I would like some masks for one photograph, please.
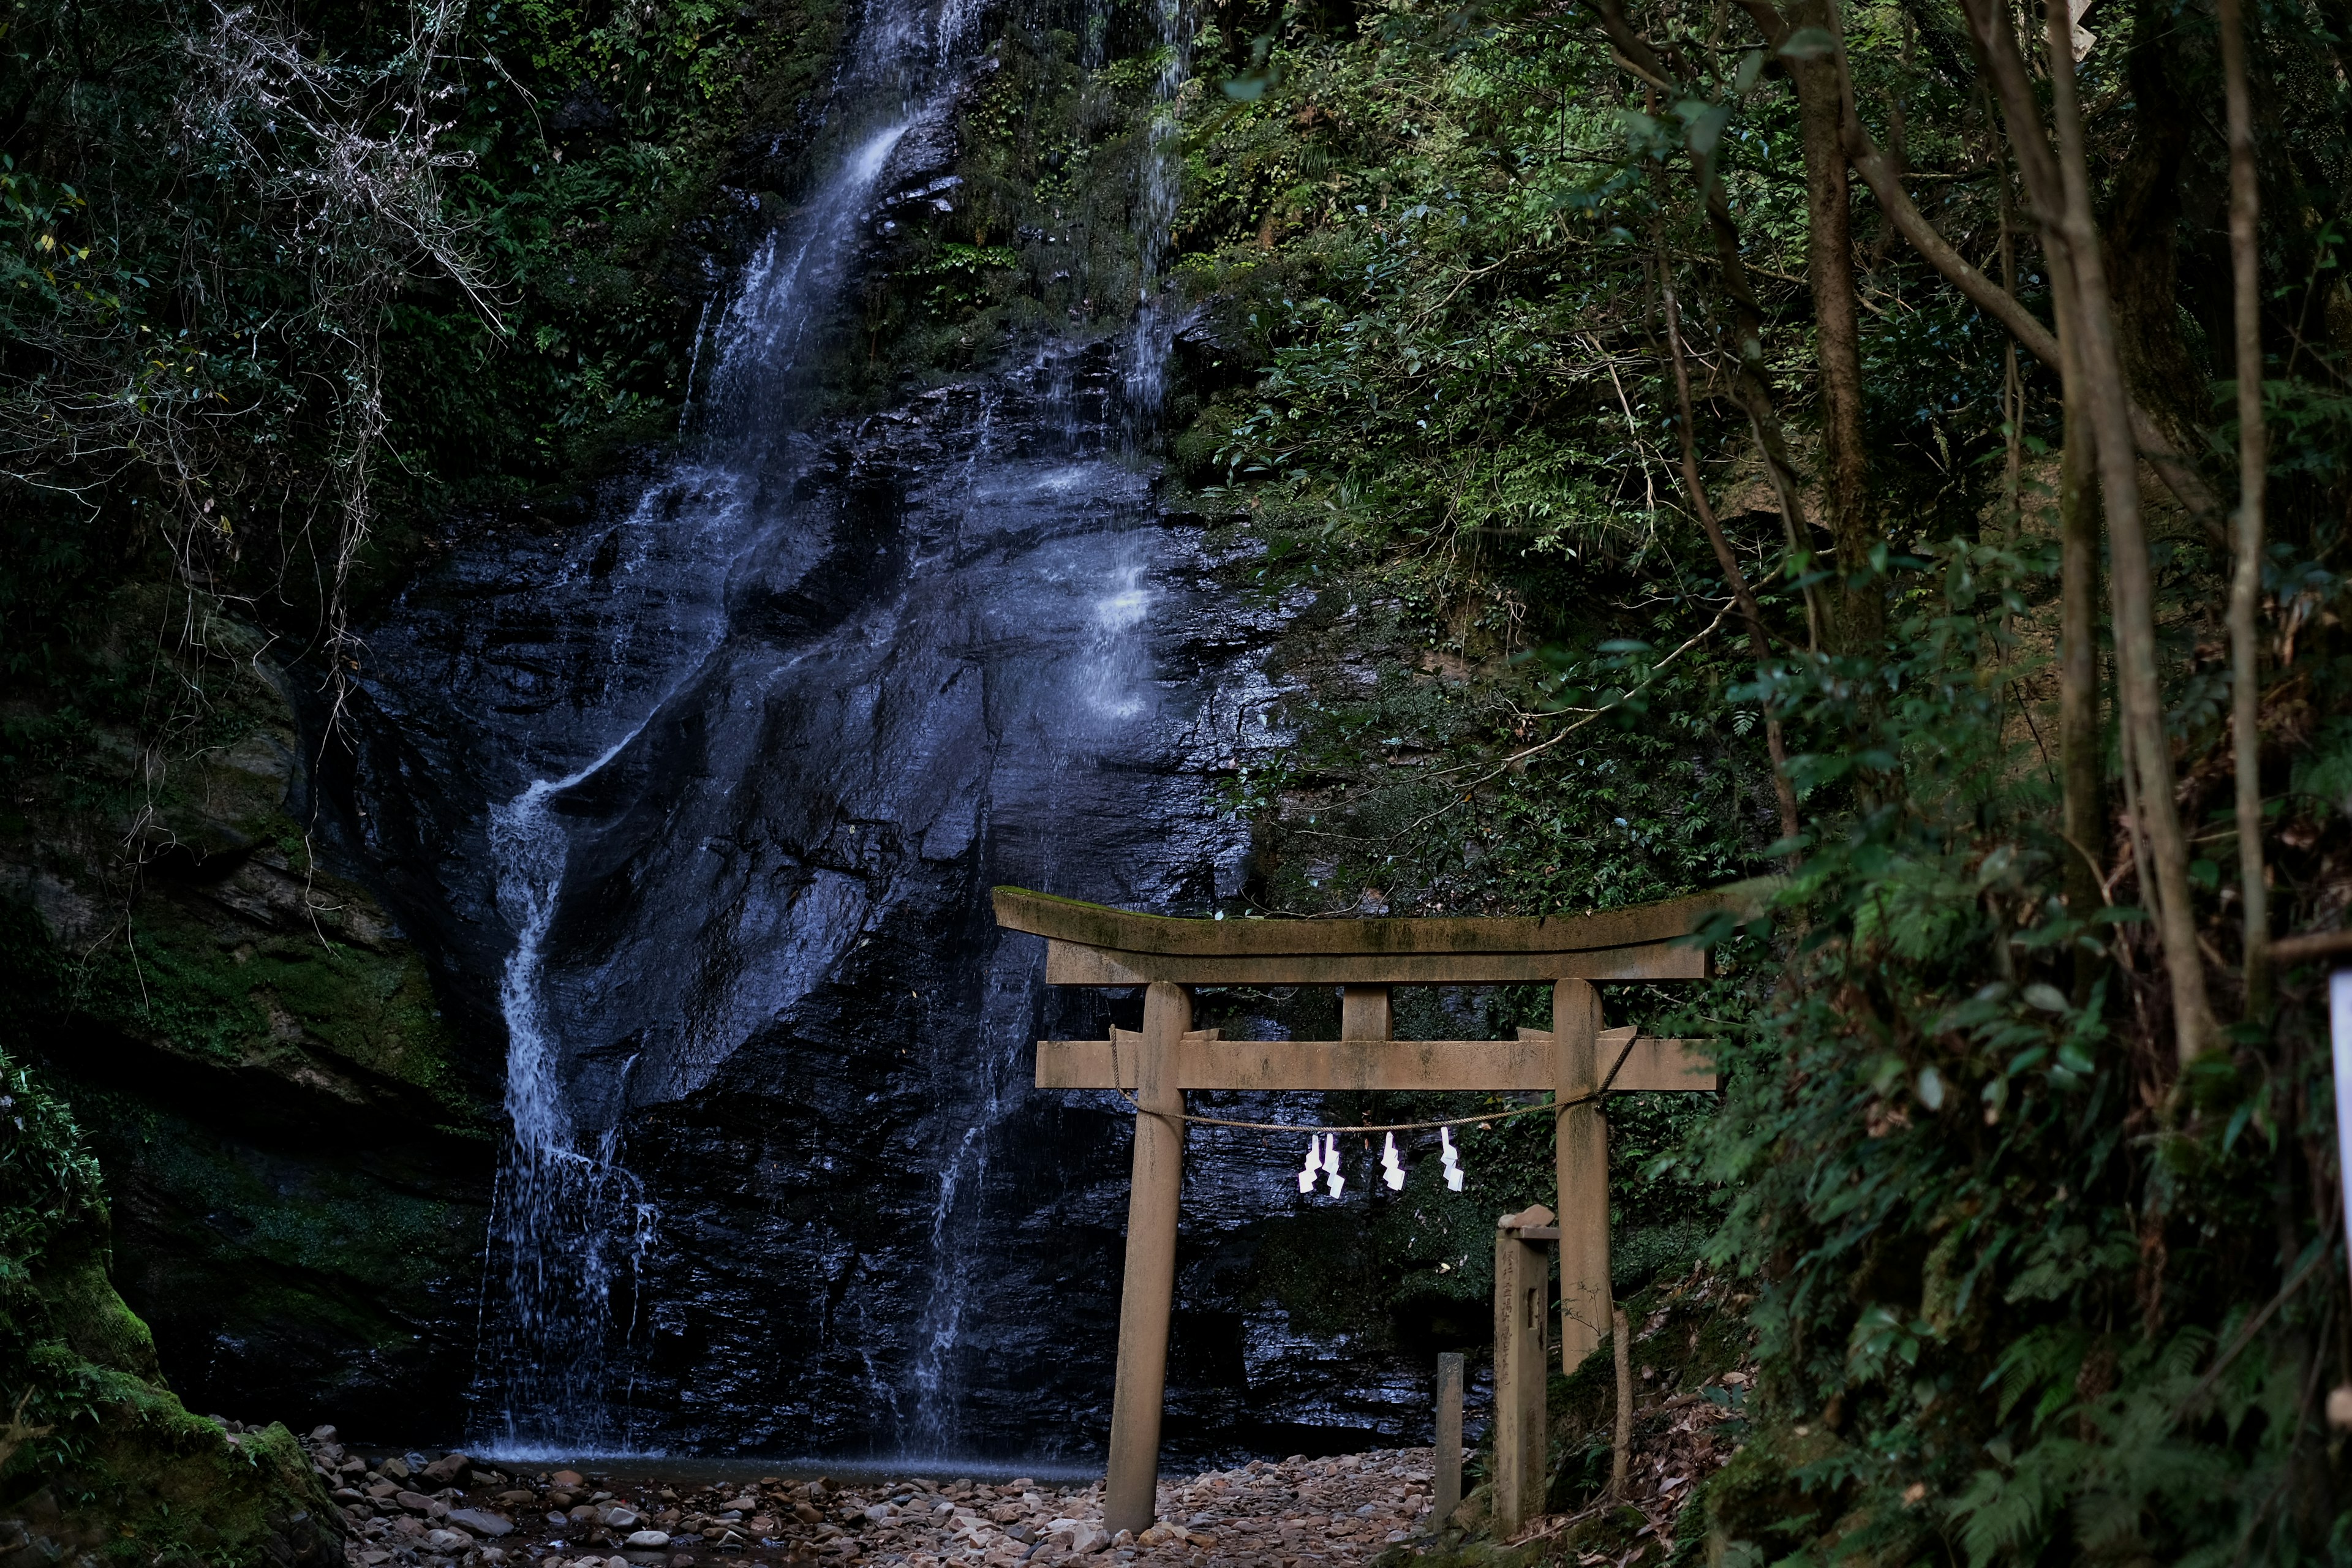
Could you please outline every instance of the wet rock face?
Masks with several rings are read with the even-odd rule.
[[[1246,827],[1221,813],[1214,783],[1269,738],[1263,657],[1281,617],[1244,599],[1197,521],[1162,514],[1148,471],[1102,449],[1108,354],[1064,350],[1006,379],[944,388],[744,473],[685,465],[585,523],[496,536],[415,590],[377,630],[346,820],[488,1041],[517,929],[509,804],[541,780],[562,865],[534,991],[578,1135],[613,1133],[659,1216],[638,1269],[615,1282],[612,1438],[637,1447],[1089,1457],[1106,1426],[1126,1200],[1129,1121],[1117,1099],[1031,1089],[1030,1041],[1136,1024],[1137,1001],[1044,987],[1042,942],[995,931],[986,891],[1006,882],[1146,909],[1198,910],[1240,888]],[[1287,1340],[1250,1294],[1242,1233],[1290,1188],[1288,1148],[1237,1151],[1204,1178],[1186,1245],[1216,1267],[1192,1268],[1179,1320],[1171,1449],[1229,1452],[1274,1421],[1327,1425],[1333,1447],[1396,1426],[1412,1384],[1381,1352]],[[1324,1363],[1326,1375],[1285,1383],[1285,1352]],[[1279,1412],[1257,1406],[1251,1383],[1303,1397]]]

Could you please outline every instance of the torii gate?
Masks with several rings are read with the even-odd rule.
[[[1143,1030],[1099,1041],[1039,1041],[1036,1079],[1039,1089],[1124,1089],[1138,1107],[1104,1515],[1107,1529],[1140,1533],[1153,1522],[1181,1192],[1184,1090],[1552,1090],[1559,1103],[1594,1095],[1622,1052],[1612,1090],[1713,1089],[1712,1068],[1686,1041],[1635,1038],[1633,1028],[1602,1031],[1597,982],[1705,979],[1712,971],[1705,950],[1677,943],[1719,914],[1749,912],[1758,901],[1753,887],[1738,886],[1659,903],[1574,917],[1184,920],[1141,914],[1006,886],[993,890],[999,926],[1048,938],[1047,984],[1147,988]],[[1562,1297],[1560,1346],[1563,1370],[1573,1370],[1611,1323],[1606,1132],[1597,1099],[1559,1111],[1556,1157]],[[1553,1031],[1521,1030],[1516,1041],[1392,1041],[1391,985],[1553,982]],[[1231,1042],[1192,1027],[1191,985],[1330,984],[1342,988],[1339,1041]]]

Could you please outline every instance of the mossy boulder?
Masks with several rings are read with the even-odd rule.
[[[229,1568],[267,1562],[283,1568],[335,1568],[344,1561],[336,1510],[292,1434],[280,1424],[236,1434],[190,1413],[162,1380],[152,1337],[109,1281],[108,1218],[98,1170],[68,1107],[38,1075],[0,1051],[0,1395],[9,1415],[0,1439],[0,1552],[23,1568],[100,1557]]]

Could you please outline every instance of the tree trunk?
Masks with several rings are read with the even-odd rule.
[[[2180,294],[2176,240],[2181,223],[2180,179],[2195,111],[2183,100],[2173,80],[2179,47],[2169,8],[2137,0],[2126,73],[2137,108],[2129,153],[2116,171],[2103,236],[2119,352],[2130,393],[2178,452],[2194,453],[2203,442],[2197,425],[2205,413],[2203,394],[2210,370],[2191,362],[2180,332]]]
[[[2063,830],[2070,845],[2064,887],[2069,913],[2083,921],[2105,901],[2100,858],[2105,839],[2102,772],[2103,735],[2100,716],[2097,635],[2099,516],[2095,483],[2095,453],[2079,371],[2064,374],[2063,447],[2059,488],[2059,528],[2061,542],[2060,725]],[[2077,956],[2075,990],[2078,1001],[2086,1000],[2095,965]]]
[[[1870,558],[1878,540],[1870,514],[1848,172],[1843,135],[1844,75],[1839,51],[1832,48],[1789,61],[1799,99],[1801,133],[1807,176],[1808,276],[1814,304],[1822,404],[1822,479],[1825,514],[1842,584],[1833,617],[1832,646],[1837,651],[1858,653],[1875,649],[1885,637],[1885,591]],[[1831,0],[1795,0],[1786,14],[1792,27],[1836,34],[1836,19]]]
[[[2062,198],[2052,237],[2065,247],[2072,270],[2083,379],[2087,387],[2112,554],[2110,579],[2122,721],[2129,731],[2126,752],[2137,772],[2137,808],[2154,864],[2142,896],[2153,895],[2173,1007],[2177,1057],[2184,1065],[2216,1043],[2197,933],[2158,672],[2152,567],[2143,526],[2129,409],[2101,247],[2094,218],[2072,51],[2072,16],[2065,0],[2050,0],[2047,10],[2047,52]],[[2032,94],[2019,68],[2004,95]]]
[[[2231,647],[2235,802],[2241,883],[2246,1018],[2260,1021],[2269,1012],[2269,928],[2263,854],[2259,724],[2260,658],[2257,621],[2263,548],[2266,451],[2262,384],[2263,367],[2260,326],[2259,186],[2241,0],[2220,0],[2220,19],[2231,172],[2230,224],[2234,293],[2234,335],[2240,426],[2241,494],[2236,523],[2236,563],[2227,616]]]
[[[2130,399],[2125,387],[2102,252],[2094,220],[2072,50],[2072,15],[2066,0],[2046,0],[2045,25],[2050,93],[2058,142],[2055,156],[2043,129],[2038,97],[2001,0],[1961,0],[1972,39],[2002,106],[2012,153],[2042,229],[2054,291],[2068,300],[2084,406],[2090,418],[2111,547],[2110,586],[2126,787],[2139,858],[2141,900],[2154,909],[2173,1006],[2177,1058],[2184,1064],[2216,1043],[2187,875],[2187,847],[2178,811],[2157,666],[2153,574],[2141,514]]]

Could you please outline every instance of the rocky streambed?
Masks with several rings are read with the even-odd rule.
[[[350,1453],[323,1427],[306,1445],[349,1525],[352,1562],[373,1568],[693,1568],[694,1564],[872,1564],[876,1568],[1009,1568],[1019,1563],[1145,1564],[1145,1568],[1324,1568],[1365,1563],[1431,1524],[1431,1451],[1403,1448],[1322,1459],[1261,1460],[1161,1485],[1158,1524],[1135,1538],[1102,1525],[1100,1485],[1064,1488],[1021,1477],[1000,1484],[917,1477],[863,1485],[781,1477],[713,1484],[575,1469],[531,1470],[456,1454],[367,1458]]]

